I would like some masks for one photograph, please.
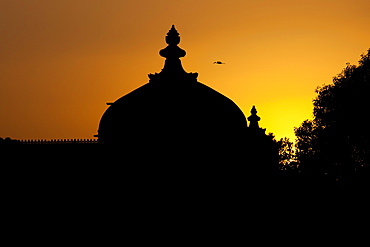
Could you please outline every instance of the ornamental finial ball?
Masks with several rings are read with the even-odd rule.
[[[165,39],[168,46],[159,52],[162,57],[169,58],[177,58],[184,57],[186,54],[185,50],[182,49],[177,46],[180,42],[180,39],[179,34],[175,28],[175,27],[173,24],[170,30],[169,30]]]
[[[179,34],[175,28],[175,25],[172,25],[172,26],[168,33],[167,34],[166,38],[164,39],[166,39],[166,43],[169,45],[178,45],[180,43],[180,39]]]

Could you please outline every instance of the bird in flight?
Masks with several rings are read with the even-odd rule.
[[[221,61],[216,61],[212,64],[226,64]]]

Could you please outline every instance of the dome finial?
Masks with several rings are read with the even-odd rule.
[[[180,42],[180,38],[179,34],[175,28],[175,25],[172,25],[171,29],[169,30],[165,39],[168,46],[160,51],[160,55],[163,57],[168,58],[177,58],[184,57],[186,54],[185,50],[182,49],[177,46]]]
[[[158,52],[161,56],[166,58],[164,66],[162,70],[159,74],[149,74],[150,81],[154,81],[159,80],[159,78],[172,78],[172,79],[176,77],[177,79],[182,78],[183,81],[185,77],[192,81],[196,81],[198,74],[196,73],[188,73],[183,69],[180,58],[186,56],[186,51],[180,48],[178,45],[180,42],[180,38],[179,34],[174,25],[172,25],[165,38],[167,45],[168,46]]]
[[[256,115],[257,113],[257,111],[255,105],[253,105],[253,106],[250,112],[252,113],[250,114]]]
[[[253,106],[250,112],[251,112],[251,116],[248,117],[248,121],[250,121],[250,128],[259,128],[258,120],[259,122],[261,117],[257,116],[257,111],[255,106],[253,104]]]
[[[170,45],[178,45],[180,43],[180,39],[179,34],[176,29],[174,24],[173,26],[172,24],[172,26],[168,33],[167,34],[166,39],[166,43]]]

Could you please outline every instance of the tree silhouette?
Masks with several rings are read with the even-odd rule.
[[[358,180],[358,176],[363,176],[370,166],[370,130],[368,126],[368,114],[370,110],[370,102],[369,98],[370,86],[370,48],[366,54],[362,54],[358,66],[348,64],[341,73],[334,77],[332,84],[322,86],[316,89],[317,97],[313,100],[314,110],[313,109],[314,116],[313,120],[305,120],[295,131],[297,138],[297,157],[300,163],[301,170],[307,173],[325,177],[327,181],[337,182],[338,186],[345,187],[352,183],[354,180]]]
[[[296,163],[294,144],[295,143],[291,142],[289,138],[285,137],[276,142],[278,146],[279,162],[279,168],[282,170],[294,169],[297,168],[297,161]]]

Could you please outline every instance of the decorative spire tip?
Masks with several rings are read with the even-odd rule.
[[[171,29],[169,30],[165,39],[166,39],[166,43],[169,45],[178,45],[180,43],[180,39],[179,34],[175,27],[175,25],[172,25]]]

